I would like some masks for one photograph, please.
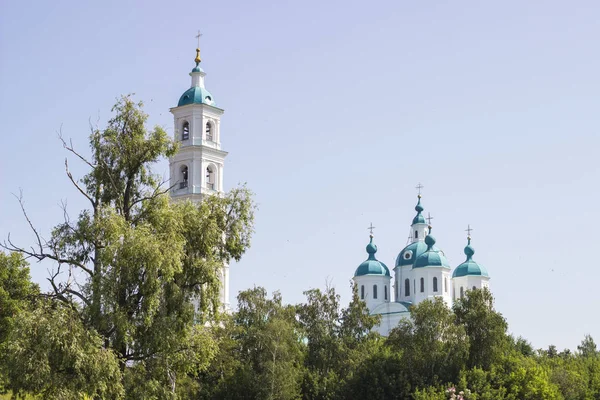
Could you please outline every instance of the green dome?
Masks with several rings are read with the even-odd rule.
[[[434,246],[436,242],[435,238],[430,234],[425,238],[425,242],[427,246],[427,250],[416,259],[415,263],[413,268],[434,267],[442,267],[450,269],[450,266],[443,252]]]
[[[373,238],[371,235],[370,243],[366,246],[366,250],[369,255],[368,259],[359,265],[355,272],[354,276],[374,275],[387,276],[391,276],[388,267],[383,263],[379,261],[375,258],[375,254],[377,251],[377,246],[373,242]]]
[[[182,106],[190,104],[205,104],[209,105],[214,106],[216,105],[210,92],[205,88],[194,86],[185,91],[178,101],[178,106]]]
[[[474,261],[472,258],[475,252],[474,248],[470,244],[470,237],[468,240],[468,245],[465,247],[464,252],[467,257],[466,261],[459,265],[454,271],[452,277],[475,276],[480,276],[489,277],[487,270],[481,265]]]
[[[413,218],[412,225],[419,224],[425,224],[425,219],[423,215],[421,214],[424,209],[421,204],[421,195],[419,195],[418,198],[418,202],[416,206],[415,207],[415,211],[417,211],[417,215]]]
[[[416,259],[427,250],[427,245],[422,241],[418,241],[408,245],[398,254],[395,265],[396,267],[409,265],[413,265]]]

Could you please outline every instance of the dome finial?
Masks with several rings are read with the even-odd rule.
[[[374,259],[374,255],[377,251],[377,246],[373,244],[373,240],[374,236],[373,231],[375,228],[371,222],[368,228],[370,232],[370,241],[368,245],[366,246],[366,250],[369,255],[369,259]]]
[[[200,54],[200,38],[202,35],[199,30],[198,33],[196,36],[196,37],[198,40],[198,44],[196,50],[196,56],[195,61],[197,67],[201,61]]]
[[[425,238],[425,244],[428,246],[427,251],[429,251],[432,249],[436,242],[436,239],[431,235],[432,227],[430,223],[428,226],[428,228],[429,232]]]
[[[475,252],[472,246],[471,245],[471,232],[473,229],[468,224],[468,228],[464,231],[468,232],[468,236],[467,237],[468,243],[464,250],[465,255],[467,256],[467,260],[470,260],[474,254]]]

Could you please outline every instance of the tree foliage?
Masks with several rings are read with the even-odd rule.
[[[220,196],[211,196],[198,203],[170,201],[167,188],[151,170],[152,164],[162,158],[174,155],[177,147],[161,127],[146,130],[147,115],[143,112],[141,103],[136,103],[129,97],[122,97],[113,107],[114,116],[103,130],[93,128],[90,138],[92,158],[86,159],[64,140],[64,146],[73,155],[87,165],[89,172],[80,180],[74,178],[65,162],[67,176],[90,205],[72,221],[65,210],[65,220],[54,227],[49,240],[44,240],[23,210],[36,238],[35,246],[18,246],[9,240],[4,247],[11,251],[39,260],[54,261],[54,269],[48,279],[52,289],[46,296],[49,306],[36,308],[35,312],[61,309],[61,316],[78,323],[82,332],[79,350],[86,351],[93,348],[118,360],[119,372],[114,378],[124,386],[128,398],[165,398],[176,394],[178,380],[206,368],[215,350],[215,345],[207,327],[195,323],[215,320],[219,313],[220,272],[223,264],[241,257],[248,247],[252,231],[253,205],[250,192],[243,187]],[[90,376],[90,371],[51,368],[53,374],[47,376],[48,384],[58,387],[73,374]],[[36,393],[44,390],[29,381],[15,379],[11,381],[16,387]],[[9,358],[15,370],[26,370],[28,361],[14,353]],[[35,351],[37,331],[23,328],[23,338]],[[50,358],[63,357],[50,346],[38,351]],[[49,318],[47,329],[60,329]],[[198,308],[194,308],[193,299],[198,300]],[[59,343],[63,336],[57,333]],[[16,352],[14,345],[8,350]]]

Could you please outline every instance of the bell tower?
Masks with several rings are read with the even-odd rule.
[[[206,74],[200,66],[200,50],[198,44],[195,61],[196,65],[190,73],[191,79],[191,87],[182,94],[176,107],[169,109],[174,117],[174,140],[179,142],[179,150],[170,160],[170,195],[173,200],[182,200],[201,201],[205,195],[218,195],[223,192],[223,183],[224,161],[228,153],[221,150],[220,119],[225,110],[217,107],[213,96],[205,87],[205,78]],[[224,263],[221,274],[221,302],[224,311],[230,310],[229,295],[229,265]]]
[[[190,73],[191,79],[191,87],[183,93],[178,102],[177,106],[170,109],[174,117],[174,139],[181,145],[178,153],[170,159],[170,177],[171,195],[173,199],[182,199],[201,200],[204,195],[223,192],[223,182],[224,162],[227,152],[221,150],[220,119],[224,110],[217,107],[213,96],[205,87],[204,83],[206,74],[199,65],[201,61],[199,48],[196,48],[196,65]]]

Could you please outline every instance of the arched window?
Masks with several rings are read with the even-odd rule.
[[[364,299],[364,285],[361,285],[361,299]]]
[[[424,277],[420,278],[420,291],[422,294],[425,290],[424,289],[424,278],[422,278]]]
[[[207,188],[215,190],[215,170],[214,166],[210,165],[209,165],[206,170],[206,184]]]
[[[398,285],[396,282],[395,287],[395,297],[397,300],[399,296],[398,295]]]
[[[181,167],[180,178],[180,189],[188,187],[188,167],[184,165],[184,166]]]
[[[434,277],[433,280],[433,292],[437,292],[438,290],[438,282],[437,277]]]
[[[444,277],[444,290],[447,294],[448,290],[447,281],[447,277]]]
[[[373,285],[373,299],[377,299],[377,285]]]
[[[212,124],[209,122],[207,122],[206,127],[206,140],[209,141],[213,141],[213,133]]]
[[[413,232],[415,233],[415,238],[418,238],[418,231]]]
[[[190,130],[189,122],[185,121],[184,122],[182,128],[182,140],[188,140],[189,138],[189,128]]]
[[[405,296],[410,296],[410,284],[409,279],[405,279]]]
[[[463,298],[464,296],[464,290],[462,286],[460,289],[460,297]]]
[[[388,300],[388,289],[386,284],[384,287],[384,300]]]

